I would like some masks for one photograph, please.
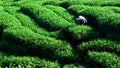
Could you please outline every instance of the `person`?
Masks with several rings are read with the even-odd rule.
[[[78,21],[80,21],[80,23],[85,24],[87,23],[87,19],[83,16],[80,15],[78,18],[75,19]]]

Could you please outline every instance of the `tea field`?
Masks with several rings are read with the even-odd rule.
[[[120,68],[120,0],[0,0],[0,68]],[[76,18],[80,15],[84,16],[87,19],[88,23],[84,24],[78,21],[76,21]]]

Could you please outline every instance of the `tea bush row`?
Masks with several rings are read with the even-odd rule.
[[[4,10],[12,15],[16,17],[16,19],[20,21],[22,25],[23,26],[27,27],[32,30],[36,33],[43,35],[50,36],[51,33],[50,33],[43,28],[39,27],[38,24],[35,23],[34,20],[33,20],[29,17],[26,15],[19,12],[20,8],[21,7],[12,6],[8,6],[10,7],[4,7]]]
[[[60,2],[60,6],[65,7],[63,8],[67,8],[72,5],[83,5],[96,6],[120,6],[119,3],[120,5],[120,1],[118,0],[104,0],[106,1],[100,0],[67,0],[63,1],[61,4]]]
[[[35,19],[35,20],[40,26],[44,27],[48,30],[51,31],[55,31],[68,26],[73,25],[75,25],[67,21],[63,18],[58,15],[51,10],[44,7],[38,6],[40,5],[26,4],[28,5],[24,5],[21,9],[22,12],[26,14]]]
[[[14,16],[9,14],[9,13],[2,11],[0,13],[0,24],[2,28],[6,28],[16,26],[21,26],[21,25],[20,21],[15,18]]]
[[[48,0],[44,2],[43,5],[49,5],[60,6],[60,5],[63,0],[62,1],[60,0]]]
[[[77,10],[76,12],[76,14],[85,16],[87,18],[89,25],[93,27],[95,29],[99,31],[104,34],[104,35],[112,32],[119,33],[120,31],[119,32],[119,27],[120,21],[119,20],[120,14],[117,14],[112,11],[112,10],[100,7],[90,7],[86,6],[89,8],[85,8],[85,5],[84,8],[81,10],[78,9],[78,10],[76,8],[75,10]],[[69,8],[69,10],[72,10],[73,9],[74,11],[74,8],[71,6],[73,8]]]
[[[4,6],[4,11],[10,13],[12,15],[19,12],[20,8],[21,7],[11,6],[6,6],[5,8]]]
[[[50,9],[57,14],[63,18],[71,23],[75,23],[74,18],[74,16],[73,16],[67,12],[67,10],[61,7],[49,5],[44,6],[47,7],[49,9]]]
[[[21,57],[19,56],[15,56],[2,52],[0,52],[0,67],[4,68],[7,67],[11,68],[15,67],[19,67],[20,68],[20,67],[25,68],[23,67],[28,68],[34,68],[38,67],[43,68],[47,67],[48,68],[60,68],[60,64],[59,66],[58,62],[53,62],[42,59],[40,59],[36,57],[31,57],[25,56]]]
[[[40,35],[36,33],[35,33],[29,29],[25,27],[21,26],[16,26],[18,27],[14,26],[16,27],[12,27],[4,30],[3,35],[2,37],[4,38],[2,39],[10,42],[13,42],[17,44],[19,44],[26,47],[27,49],[27,51],[25,52],[27,52],[31,55],[39,56],[41,57],[45,57],[51,59],[62,61],[64,60],[65,62],[69,62],[77,60],[79,60],[78,57],[78,56],[74,51],[70,45],[70,44],[64,41],[53,39],[55,38],[52,38]],[[68,61],[65,61],[66,60]]]
[[[116,13],[120,13],[120,8],[119,7],[111,6],[104,6],[103,8],[109,9],[115,12]]]
[[[88,65],[89,63],[90,67],[95,68],[119,68],[120,64],[120,60],[119,56],[116,55],[111,53],[105,52],[88,52],[88,55],[86,57],[86,61]]]
[[[39,24],[37,24],[29,17],[28,16],[21,13],[16,13],[15,15],[18,20],[23,24],[21,25],[27,27],[36,33],[40,34],[41,35],[49,36],[51,34],[49,32],[42,28],[37,25]]]
[[[83,55],[87,55],[85,54],[89,51],[105,51],[118,54],[119,56],[120,52],[120,44],[114,41],[112,41],[105,39],[95,39],[93,40],[92,40],[88,42],[83,42],[83,43],[78,45],[78,50],[79,54],[85,56]]]
[[[92,28],[90,26],[84,25],[75,25],[77,26],[73,26],[67,27],[63,29],[58,33],[58,37],[64,39],[68,40],[70,43],[74,44],[74,46],[82,42],[85,42],[91,40],[95,38],[100,37],[100,33],[96,31]]]

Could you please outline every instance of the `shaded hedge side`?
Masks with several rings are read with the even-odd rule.
[[[100,37],[100,33],[96,31],[89,26],[85,25],[75,25],[77,26],[72,26],[65,28],[61,30],[60,31],[58,34],[58,38],[67,40],[75,46],[76,45],[80,44],[82,42],[86,42],[95,38],[96,38]]]

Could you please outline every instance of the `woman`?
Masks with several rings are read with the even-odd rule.
[[[78,18],[76,18],[77,21],[81,21],[79,22],[83,24],[87,23],[87,19],[84,17],[80,15]]]

